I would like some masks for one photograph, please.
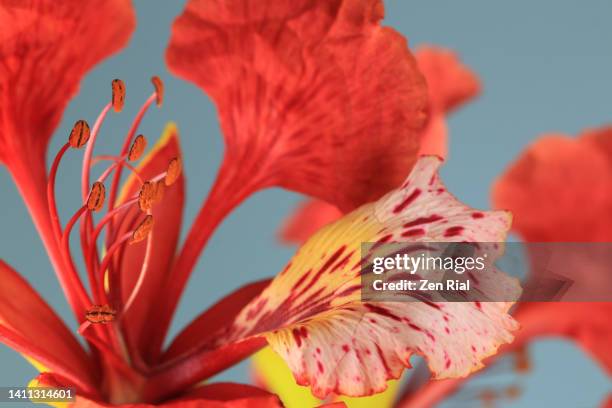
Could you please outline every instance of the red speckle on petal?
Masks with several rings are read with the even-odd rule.
[[[375,344],[375,346],[381,362],[385,370],[388,374],[391,374],[391,371],[386,361],[383,353],[379,345],[377,344]]]
[[[481,212],[475,212],[471,214],[472,218],[477,219],[483,218],[484,216],[485,215]]]
[[[284,275],[289,269],[290,268],[292,263],[290,262],[289,262],[280,274],[280,275]]]
[[[420,217],[416,219],[405,224],[404,223],[404,228],[408,228],[419,225],[434,222],[442,219],[443,217],[439,215],[434,214],[426,217]]]
[[[317,361],[317,365],[319,373],[323,374],[324,372],[324,368],[321,362],[319,361]]]
[[[451,237],[459,235],[464,229],[464,227],[460,226],[452,226],[454,227],[450,227],[445,230],[444,235],[446,237]]]
[[[379,314],[383,316],[385,316],[397,321],[401,321],[401,318],[400,318],[388,310],[382,307],[373,305],[371,304],[365,304],[365,307],[371,311],[371,312]]]
[[[382,244],[387,242],[390,241],[393,235],[391,234],[387,234],[376,241],[374,245],[372,246],[371,251],[375,250],[377,248],[382,245]]]
[[[411,194],[407,196],[404,200],[393,209],[393,213],[398,213],[402,211],[409,205],[421,194],[421,190],[419,189],[415,189]]]
[[[345,266],[349,261],[354,252],[355,251],[353,251],[348,254],[341,260],[339,261],[332,267],[331,272],[334,272],[340,268]]]
[[[404,237],[413,237],[423,235],[425,234],[425,230],[422,228],[416,228],[405,231],[401,235]]]
[[[309,274],[310,274],[311,270],[308,270],[305,274],[301,276],[299,280],[294,284],[292,291],[294,291],[298,289],[305,281]]]
[[[343,344],[345,345],[342,345],[342,350],[345,352],[349,352],[350,349],[348,345],[347,344]]]
[[[321,268],[313,278],[309,285],[311,285],[315,284],[324,272],[328,270],[338,259],[347,247],[344,245],[339,248],[332,254]]]
[[[291,334],[292,333],[296,343],[298,347],[302,347],[302,334],[301,334],[299,329],[295,329],[291,330]]]

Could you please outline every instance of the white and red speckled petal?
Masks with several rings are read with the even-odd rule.
[[[284,358],[300,384],[311,386],[313,394],[322,398],[332,393],[354,396],[370,395],[385,390],[387,380],[399,377],[414,353],[424,356],[436,378],[460,377],[480,368],[484,358],[494,353],[500,345],[512,341],[516,322],[507,314],[512,302],[481,303],[477,302],[447,303],[425,301],[365,303],[361,301],[360,252],[362,242],[452,242],[456,241],[487,242],[502,242],[511,222],[507,213],[477,211],[465,206],[448,193],[439,180],[436,171],[442,161],[436,157],[425,157],[420,159],[409,177],[400,189],[391,192],[377,202],[365,205],[319,231],[301,248],[289,264],[256,299],[250,302],[238,316],[229,332],[218,341],[225,343],[253,336],[265,336],[272,348]],[[492,279],[476,283],[485,294],[520,291],[517,281],[496,270]]]

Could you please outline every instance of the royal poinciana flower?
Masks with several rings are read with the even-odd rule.
[[[573,243],[577,242],[608,243],[612,241],[612,127],[587,130],[576,138],[558,134],[545,135],[530,146],[496,182],[493,188],[493,200],[496,207],[510,209],[514,215],[514,230],[527,242]],[[520,352],[531,342],[547,337],[565,337],[575,342],[600,365],[607,374],[612,374],[612,356],[609,351],[612,340],[612,302],[589,301],[588,295],[597,300],[608,299],[612,280],[609,270],[609,256],[600,257],[592,256],[597,250],[596,246],[593,251],[574,250],[564,254],[564,261],[571,264],[575,282],[582,286],[584,301],[558,302],[524,302],[519,304],[513,315],[521,325],[514,342],[501,348],[499,353],[487,361],[488,366],[508,354]],[[405,396],[402,407],[432,407],[463,386],[465,380],[447,380],[436,382],[430,382],[420,390]],[[531,274],[538,274],[539,270],[532,253]]]
[[[144,360],[133,327],[140,327],[148,315],[131,306],[140,298],[146,307],[164,277],[151,266],[155,249],[176,243],[165,239],[169,225],[177,225],[176,218],[162,215],[171,209],[180,214],[181,193],[176,158],[178,147],[175,132],[162,139],[150,157],[133,170],[116,205],[96,225],[87,226],[88,213],[103,208],[105,191],[102,185],[112,166],[93,185],[81,207],[64,227],[58,224],[65,262],[72,274],[71,254],[67,241],[76,220],[84,220],[85,258],[93,293],[81,293],[86,303],[80,331],[93,350],[87,354],[39,296],[3,261],[0,270],[11,294],[4,292],[1,305],[3,341],[42,364],[46,373],[38,377],[39,384],[75,387],[79,395],[77,406],[101,405],[105,402],[135,406],[138,401],[160,403],[169,397],[197,405],[231,398],[236,404],[248,397],[257,406],[278,405],[277,399],[264,392],[244,386],[221,384],[192,387],[267,343],[287,361],[299,384],[310,385],[313,393],[322,399],[331,393],[359,396],[384,391],[387,380],[399,377],[414,352],[425,357],[437,378],[464,376],[481,367],[481,360],[495,352],[499,345],[510,341],[515,324],[507,312],[512,303],[360,302],[360,242],[447,241],[500,241],[510,224],[506,212],[477,212],[458,202],[445,189],[435,173],[441,160],[429,156],[420,160],[405,183],[376,202],[362,206],[313,236],[274,280],[250,285],[220,301],[178,335],[156,364]],[[112,220],[115,224],[104,256],[100,256],[95,245],[96,237]],[[82,121],[77,123],[66,146],[79,147],[88,138]],[[16,292],[27,310],[39,318],[26,322],[10,302]],[[125,155],[114,157],[100,156],[116,164],[137,156],[142,142],[135,141]],[[49,331],[47,348],[37,346],[36,329]],[[85,151],[85,166],[97,135],[95,126]],[[514,291],[515,282],[500,275],[499,285]],[[61,150],[52,168],[51,187],[54,171],[65,149]],[[167,184],[169,203],[159,193]],[[150,217],[160,219],[153,228]],[[456,333],[461,333],[463,341],[457,342]],[[161,173],[155,168],[163,164]]]
[[[446,116],[462,105],[476,96],[480,91],[480,82],[474,73],[467,67],[461,63],[454,52],[438,47],[427,46],[419,49],[415,54],[419,69],[423,74],[427,83],[429,99],[428,104],[429,116],[425,126],[419,134],[421,141],[418,155],[436,155],[443,158],[447,156],[447,133]],[[341,217],[342,212],[334,202],[314,199],[307,200],[298,207],[295,212],[286,222],[280,233],[280,237],[282,241],[301,244],[316,231],[323,226]]]
[[[184,188],[177,130],[171,126],[144,159],[147,138],[138,135],[138,127],[150,105],[163,101],[163,83],[153,77],[154,92],[144,101],[117,154],[93,155],[106,115],[122,110],[126,88],[121,80],[112,80],[112,97],[91,126],[79,119],[47,171],[44,160],[49,138],[86,68],[124,43],[134,25],[128,2],[95,3],[38,1],[26,7],[4,2],[0,16],[13,24],[2,26],[2,98],[0,151],[33,217],[79,326],[78,333],[87,343],[84,348],[51,308],[5,260],[0,262],[0,339],[30,359],[44,372],[36,380],[42,385],[75,387],[78,395],[75,407],[116,406],[145,407],[151,404],[182,407],[225,406],[279,406],[277,397],[249,385],[201,383],[267,344],[283,357],[299,384],[309,385],[316,396],[323,398],[333,393],[360,396],[383,391],[389,379],[399,377],[413,353],[423,355],[437,378],[464,376],[481,367],[483,359],[511,340],[516,324],[508,314],[510,303],[364,303],[359,299],[360,242],[454,241],[503,241],[510,222],[507,212],[480,212],[465,206],[448,193],[436,175],[440,160],[430,156],[417,161],[418,134],[425,122],[426,90],[403,38],[377,24],[383,14],[378,1],[260,2],[190,2],[184,15],[177,20],[168,56],[174,70],[199,82],[217,102],[227,145],[226,157],[216,183],[179,252],[176,247],[182,219]],[[162,347],[170,317],[203,245],[224,216],[250,193],[273,184],[311,194],[352,212],[312,237],[276,278],[241,287],[201,314],[166,347]],[[80,193],[73,216],[63,222],[58,216],[54,187],[63,156],[84,147]],[[58,64],[42,81],[34,67],[41,57]],[[499,286],[516,291],[516,282],[500,275]],[[98,179],[91,178],[93,165],[104,166]],[[78,254],[85,262],[80,274],[74,261]],[[71,245],[70,237],[79,235],[81,245]],[[105,24],[88,25],[89,17]],[[121,186],[121,172],[130,173]],[[42,92],[33,99],[30,89]]]

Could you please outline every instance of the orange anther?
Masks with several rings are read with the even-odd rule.
[[[154,183],[154,203],[159,203],[163,198],[165,191],[165,185],[163,180],[160,180]]]
[[[172,185],[177,180],[181,173],[182,169],[182,164],[181,159],[177,157],[177,158],[172,159],[169,163],[165,178],[165,185],[168,186]]]
[[[115,112],[121,112],[124,106],[125,100],[125,85],[123,81],[119,79],[114,79],[112,82],[112,104]]]
[[[86,144],[89,139],[90,135],[90,128],[88,124],[85,120],[78,120],[74,125],[70,133],[69,138],[69,143],[71,147],[77,149],[82,147]]]
[[[164,94],[164,85],[161,79],[157,76],[152,76],[151,81],[154,86],[156,94],[156,103],[158,107],[162,107],[161,106],[163,102]]]
[[[105,199],[105,187],[103,183],[99,182],[94,182],[89,194],[87,201],[87,208],[91,211],[99,211],[102,207],[104,203]]]
[[[143,211],[147,211],[151,209],[155,201],[156,188],[154,183],[147,181],[142,186],[140,191],[138,200],[140,209]]]
[[[141,223],[134,231],[130,243],[136,243],[141,241],[145,239],[151,231],[154,225],[154,221],[152,215],[147,215]]]
[[[94,305],[87,310],[85,316],[88,321],[92,323],[107,323],[112,321],[115,319],[116,311],[112,309],[109,305]]]
[[[141,134],[135,138],[133,143],[130,148],[128,155],[128,159],[131,161],[135,161],[139,159],[142,155],[147,145],[147,141],[145,137]]]

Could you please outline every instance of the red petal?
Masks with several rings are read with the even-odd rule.
[[[124,46],[135,26],[135,19],[130,2],[122,0],[109,0],[101,4],[77,0],[57,2],[50,0],[35,0],[22,5],[18,2],[2,1],[0,7],[0,96],[0,162],[7,164],[17,179],[20,171],[37,170],[38,181],[44,180],[44,167],[47,144],[67,104],[77,91],[81,79],[95,64]],[[44,185],[40,185],[41,193],[45,192]]]
[[[480,91],[480,84],[476,75],[467,67],[460,62],[456,54],[452,51],[436,47],[423,47],[415,53],[418,65],[426,79],[429,91],[430,103],[430,117],[427,125],[423,132],[422,145],[419,153],[423,155],[437,155],[445,158],[447,154],[447,132],[445,116],[452,111],[476,96]]]
[[[86,389],[90,388],[94,381],[91,375],[93,371],[88,355],[59,317],[55,313],[25,280],[8,265],[0,259],[0,327],[0,340],[21,353],[38,361],[46,367]]]
[[[182,172],[176,182],[168,187],[161,202],[154,205],[152,211],[155,222],[152,232],[152,255],[143,285],[136,299],[127,314],[125,328],[140,350],[144,351],[144,347],[149,343],[147,330],[153,328],[144,326],[150,320],[148,316],[151,304],[163,300],[162,290],[173,260],[179,236],[182,219],[185,196],[185,180]],[[150,179],[165,171],[173,158],[181,157],[178,131],[174,125],[168,125],[162,136],[138,167],[138,171],[145,181]],[[146,249],[146,241],[127,246],[120,269],[120,275],[122,279],[122,293],[124,302],[130,294],[139,276]],[[141,186],[139,180],[132,175],[126,182],[121,193],[119,204],[126,199],[138,194]],[[136,216],[141,213],[140,209],[136,206],[128,213],[127,217]],[[155,319],[150,323],[155,324]]]
[[[181,358],[161,366],[159,371],[146,383],[149,399],[157,399],[166,397],[189,387],[201,380],[208,378],[237,363],[252,354],[266,345],[265,339],[254,337],[246,340],[230,343],[217,348],[208,347],[197,350],[185,358]]]
[[[231,294],[225,297],[196,318],[184,329],[177,336],[173,341],[164,356],[164,360],[168,360],[191,350],[197,346],[203,346],[213,339],[218,330],[229,324],[241,310],[269,284],[271,280],[267,279],[244,286]]]
[[[175,408],[250,408],[254,407],[269,408],[278,408],[283,406],[276,396],[258,388],[244,384],[226,383],[214,383],[195,388],[187,393],[171,400],[154,404],[127,404],[113,405],[90,400],[78,396],[73,408],[109,408],[113,407],[132,408],[152,408],[156,407]]]
[[[453,110],[477,96],[481,88],[477,76],[467,67],[460,62],[456,54],[449,50],[436,47],[422,47],[415,54],[418,65],[427,82],[430,100],[430,117],[423,131],[421,146],[419,151],[420,155],[435,155],[445,158],[447,154],[447,130],[445,116]],[[281,232],[281,239],[287,242],[302,243],[321,227],[339,218],[342,214],[333,206],[321,201],[311,201],[302,204],[287,221]]]
[[[265,390],[250,385],[234,383],[213,383],[211,384],[199,387],[187,393],[187,395],[181,399],[190,399],[194,397],[202,398],[211,400],[228,401],[244,398],[263,397],[268,399],[273,396]]]
[[[511,303],[489,302],[481,305],[472,303],[384,302],[374,304],[361,302],[360,248],[362,242],[454,242],[458,239],[470,242],[500,242],[509,226],[509,216],[501,212],[484,212],[483,217],[473,218],[474,210],[461,203],[447,192],[437,176],[438,158],[427,157],[420,159],[404,184],[375,203],[365,205],[318,232],[300,248],[287,270],[279,275],[237,318],[227,340],[263,334],[272,348],[285,359],[300,385],[310,385],[314,395],[322,399],[332,392],[352,396],[362,396],[384,391],[388,379],[399,378],[412,353],[423,354],[436,378],[464,376],[481,367],[483,358],[494,353],[499,345],[511,341],[515,323],[507,313]],[[516,292],[518,285],[516,281],[492,269],[494,286],[479,286],[480,291],[492,294],[501,289]],[[423,233],[418,237],[404,234],[418,222]],[[486,327],[487,335],[483,336],[477,327]],[[460,232],[460,237],[447,233],[451,230]],[[457,341],[457,333],[461,333],[461,340]],[[265,307],[257,308],[262,301]]]
[[[604,128],[597,132],[590,132],[576,139],[561,135],[548,135],[541,138],[528,148],[508,170],[498,179],[493,188],[493,200],[496,207],[510,210],[515,216],[514,228],[527,240],[533,242],[549,241],[554,242],[582,242],[595,241],[608,242],[612,240],[612,160],[612,128]],[[588,211],[584,206],[588,199]]]
[[[481,366],[481,360],[494,352],[500,344],[510,341],[514,322],[507,313],[510,303],[452,303],[410,302],[365,304],[360,301],[360,250],[362,242],[375,242],[386,237],[398,242],[418,240],[403,233],[409,225],[418,222],[423,225],[422,239],[435,242],[454,242],[458,239],[474,242],[496,242],[503,239],[509,224],[509,216],[502,212],[484,212],[482,217],[472,217],[474,210],[460,203],[443,188],[436,172],[440,162],[438,158],[427,157],[420,160],[402,188],[391,192],[377,202],[363,206],[315,234],[298,252],[284,271],[279,274],[265,290],[240,312],[231,328],[214,334],[215,341],[202,347],[198,352],[173,363],[153,384],[177,382],[172,388],[189,385],[187,381],[190,375],[192,383],[213,372],[197,367],[207,362],[206,357],[228,352],[233,341],[239,352],[245,352],[241,345],[255,338],[265,337],[272,348],[282,356],[294,373],[299,384],[312,386],[313,394],[322,398],[332,392],[353,396],[363,396],[384,390],[387,379],[398,378],[413,352],[424,354],[437,377],[466,375]],[[518,284],[501,273],[497,273],[494,280],[501,288],[515,292]],[[459,227],[461,236],[449,235],[448,231]],[[491,287],[479,286],[480,291],[491,294]],[[483,337],[478,328],[486,327],[488,335]],[[457,341],[456,333],[462,333],[462,341]],[[222,351],[213,352],[215,347],[220,347]]]
[[[276,185],[318,197],[346,210],[375,199],[400,184],[414,163],[425,118],[426,91],[423,79],[402,37],[394,31],[378,24],[382,16],[382,3],[376,0],[314,1],[249,2],[245,0],[223,3],[192,0],[175,23],[167,57],[170,68],[180,76],[195,82],[216,101],[227,146],[226,161],[241,170],[234,191],[248,183],[251,191],[267,186]]]
[[[332,205],[320,200],[310,200],[302,202],[295,211],[285,222],[280,234],[280,239],[285,242],[297,244],[301,244],[322,227],[340,218],[342,214],[337,208]]]

